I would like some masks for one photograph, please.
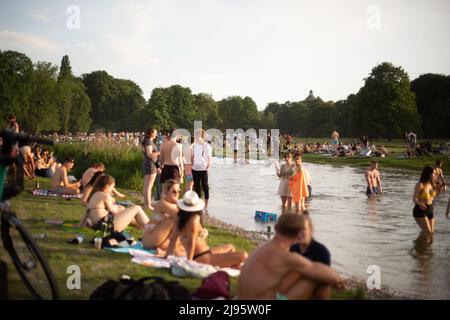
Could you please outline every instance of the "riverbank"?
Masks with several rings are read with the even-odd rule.
[[[393,168],[421,171],[426,166],[433,166],[436,160],[441,160],[443,163],[443,169],[444,173],[450,173],[450,161],[449,157],[445,155],[435,156],[425,156],[408,159],[397,158],[394,156],[389,156],[384,158],[378,157],[369,157],[365,158],[359,157],[337,157],[329,155],[310,153],[305,153],[303,156],[303,161],[318,164],[325,164],[337,166],[367,167],[369,167],[372,160],[378,161],[381,169],[386,168]]]
[[[201,279],[175,277],[167,270],[156,269],[142,266],[131,262],[131,257],[127,254],[117,254],[102,250],[96,250],[90,240],[99,235],[89,228],[73,228],[79,222],[84,210],[78,199],[68,199],[49,197],[38,197],[31,194],[34,182],[26,182],[26,191],[12,201],[12,205],[20,219],[31,234],[37,236],[37,241],[49,263],[56,277],[62,299],[88,299],[91,293],[104,282],[109,279],[118,280],[123,274],[136,278],[147,276],[158,276],[177,281],[192,292],[201,285]],[[259,243],[267,239],[266,235],[255,232],[250,232],[207,215],[204,220],[209,232],[208,243],[213,246],[223,243],[232,243],[238,250],[253,251]],[[0,246],[0,258],[7,261],[9,274],[8,281],[9,299],[31,299],[29,295],[12,265],[4,249]],[[362,284],[356,281],[349,281],[348,289],[337,292],[333,290],[332,299],[362,299],[371,298]],[[81,290],[68,290],[66,284],[68,275],[67,268],[72,265],[80,266],[81,273]],[[67,240],[71,239],[80,234],[85,238],[84,242],[79,245],[68,244]],[[128,193],[127,199],[140,204],[142,200],[134,193]],[[126,231],[133,235],[136,239],[141,236],[141,232],[133,227]],[[236,278],[231,278],[231,295],[236,294]],[[49,179],[40,179],[41,188],[47,188],[49,184]],[[49,220],[61,220],[65,223],[61,225],[48,223]]]

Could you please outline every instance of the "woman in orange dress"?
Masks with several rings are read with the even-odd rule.
[[[305,210],[305,200],[309,195],[306,177],[302,169],[302,163],[301,154],[297,153],[295,156],[295,174],[292,178],[289,183],[289,187],[291,191],[293,201],[295,205],[297,213],[303,213]]]

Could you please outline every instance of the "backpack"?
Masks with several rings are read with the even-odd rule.
[[[145,277],[138,280],[121,278],[119,281],[107,280],[90,295],[90,300],[191,300],[191,295],[187,289],[179,284],[177,281],[167,281],[160,277]],[[155,280],[149,284],[148,280]]]
[[[194,299],[214,299],[221,298],[230,299],[230,281],[228,273],[224,271],[219,271],[210,275],[204,279],[201,286],[195,291],[193,295]]]

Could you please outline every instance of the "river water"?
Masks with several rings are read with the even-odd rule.
[[[333,267],[344,275],[358,278],[364,281],[371,275],[367,270],[369,266],[378,266],[381,273],[381,287],[400,294],[423,299],[450,299],[450,220],[445,218],[445,211],[450,192],[441,195],[434,201],[436,228],[433,243],[429,245],[419,238],[420,231],[412,215],[412,195],[415,184],[420,176],[420,172],[380,168],[384,194],[379,196],[369,198],[365,193],[364,169],[305,163],[312,176],[313,197],[308,204],[314,227],[314,237],[327,246],[331,253]],[[281,203],[277,192],[280,179],[275,175],[275,165],[252,160],[250,164],[234,164],[232,160],[215,158],[209,174],[210,192],[209,213],[226,222],[237,225],[246,230],[266,231],[268,225],[254,220],[255,210],[271,212],[280,214]]]

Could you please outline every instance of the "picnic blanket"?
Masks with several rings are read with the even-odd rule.
[[[144,249],[141,242],[137,242],[137,243],[131,246],[117,248],[107,247],[104,248],[105,250],[110,251],[116,253],[126,253],[126,254],[130,253],[130,250],[134,250],[138,252],[139,252],[154,254],[157,252],[154,250],[150,250]]]
[[[163,268],[170,269],[172,274],[179,277],[184,277],[205,278],[211,274],[221,270],[227,272],[231,277],[236,277],[240,274],[240,270],[229,268],[223,268],[215,267],[210,265],[188,260],[186,257],[182,257],[170,256],[166,259],[159,257],[154,254],[137,250],[132,249],[128,251],[133,257],[132,262],[146,266],[157,268]]]
[[[72,198],[76,198],[80,199],[82,198],[82,194],[74,195],[64,194],[60,194],[54,193],[49,189],[36,189],[32,191],[33,196],[44,196],[55,197]]]

